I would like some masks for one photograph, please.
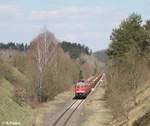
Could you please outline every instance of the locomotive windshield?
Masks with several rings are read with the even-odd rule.
[[[76,85],[78,86],[82,86],[85,85],[85,81],[83,80],[79,80]]]

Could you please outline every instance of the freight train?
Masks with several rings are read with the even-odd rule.
[[[78,80],[76,84],[75,85],[75,90],[74,88],[75,94],[75,98],[86,98],[87,96],[92,90],[101,78],[102,78],[103,74],[99,74],[94,77],[95,76],[93,76],[86,80]]]

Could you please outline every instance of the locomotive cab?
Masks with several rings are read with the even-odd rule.
[[[77,82],[75,86],[75,97],[78,98],[85,98],[86,97],[88,93],[87,92],[87,86],[85,81],[84,80],[81,80],[77,81]]]

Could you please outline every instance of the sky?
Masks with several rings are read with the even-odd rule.
[[[132,13],[136,13],[141,14],[143,21],[150,19],[150,0],[0,0],[0,42],[8,42],[12,41],[22,43],[20,42],[29,43],[42,31],[45,27],[50,31],[55,34],[56,38],[60,41],[66,40],[64,41],[76,42],[84,44],[90,48],[94,51],[104,49],[109,47],[110,41],[109,39],[113,28],[115,28],[120,24],[122,20],[126,18]]]

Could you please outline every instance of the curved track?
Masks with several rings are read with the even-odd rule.
[[[66,126],[67,124],[67,123],[75,112],[80,106],[84,101],[85,100],[75,100],[64,112],[59,115],[59,116],[52,125],[53,126],[60,126],[61,123],[61,126]]]
[[[70,123],[71,119],[71,117],[74,117],[72,116],[76,114],[74,113],[79,111],[78,110],[82,104],[82,102],[83,104],[85,100],[74,100],[62,113],[57,116],[59,118],[54,119],[54,120],[51,126],[66,126]],[[102,74],[101,79],[100,77],[96,85],[95,84],[95,88],[96,88],[99,82],[102,81],[104,74]],[[92,92],[91,91],[89,95],[91,95]],[[94,80],[94,79],[95,78],[91,79]]]

